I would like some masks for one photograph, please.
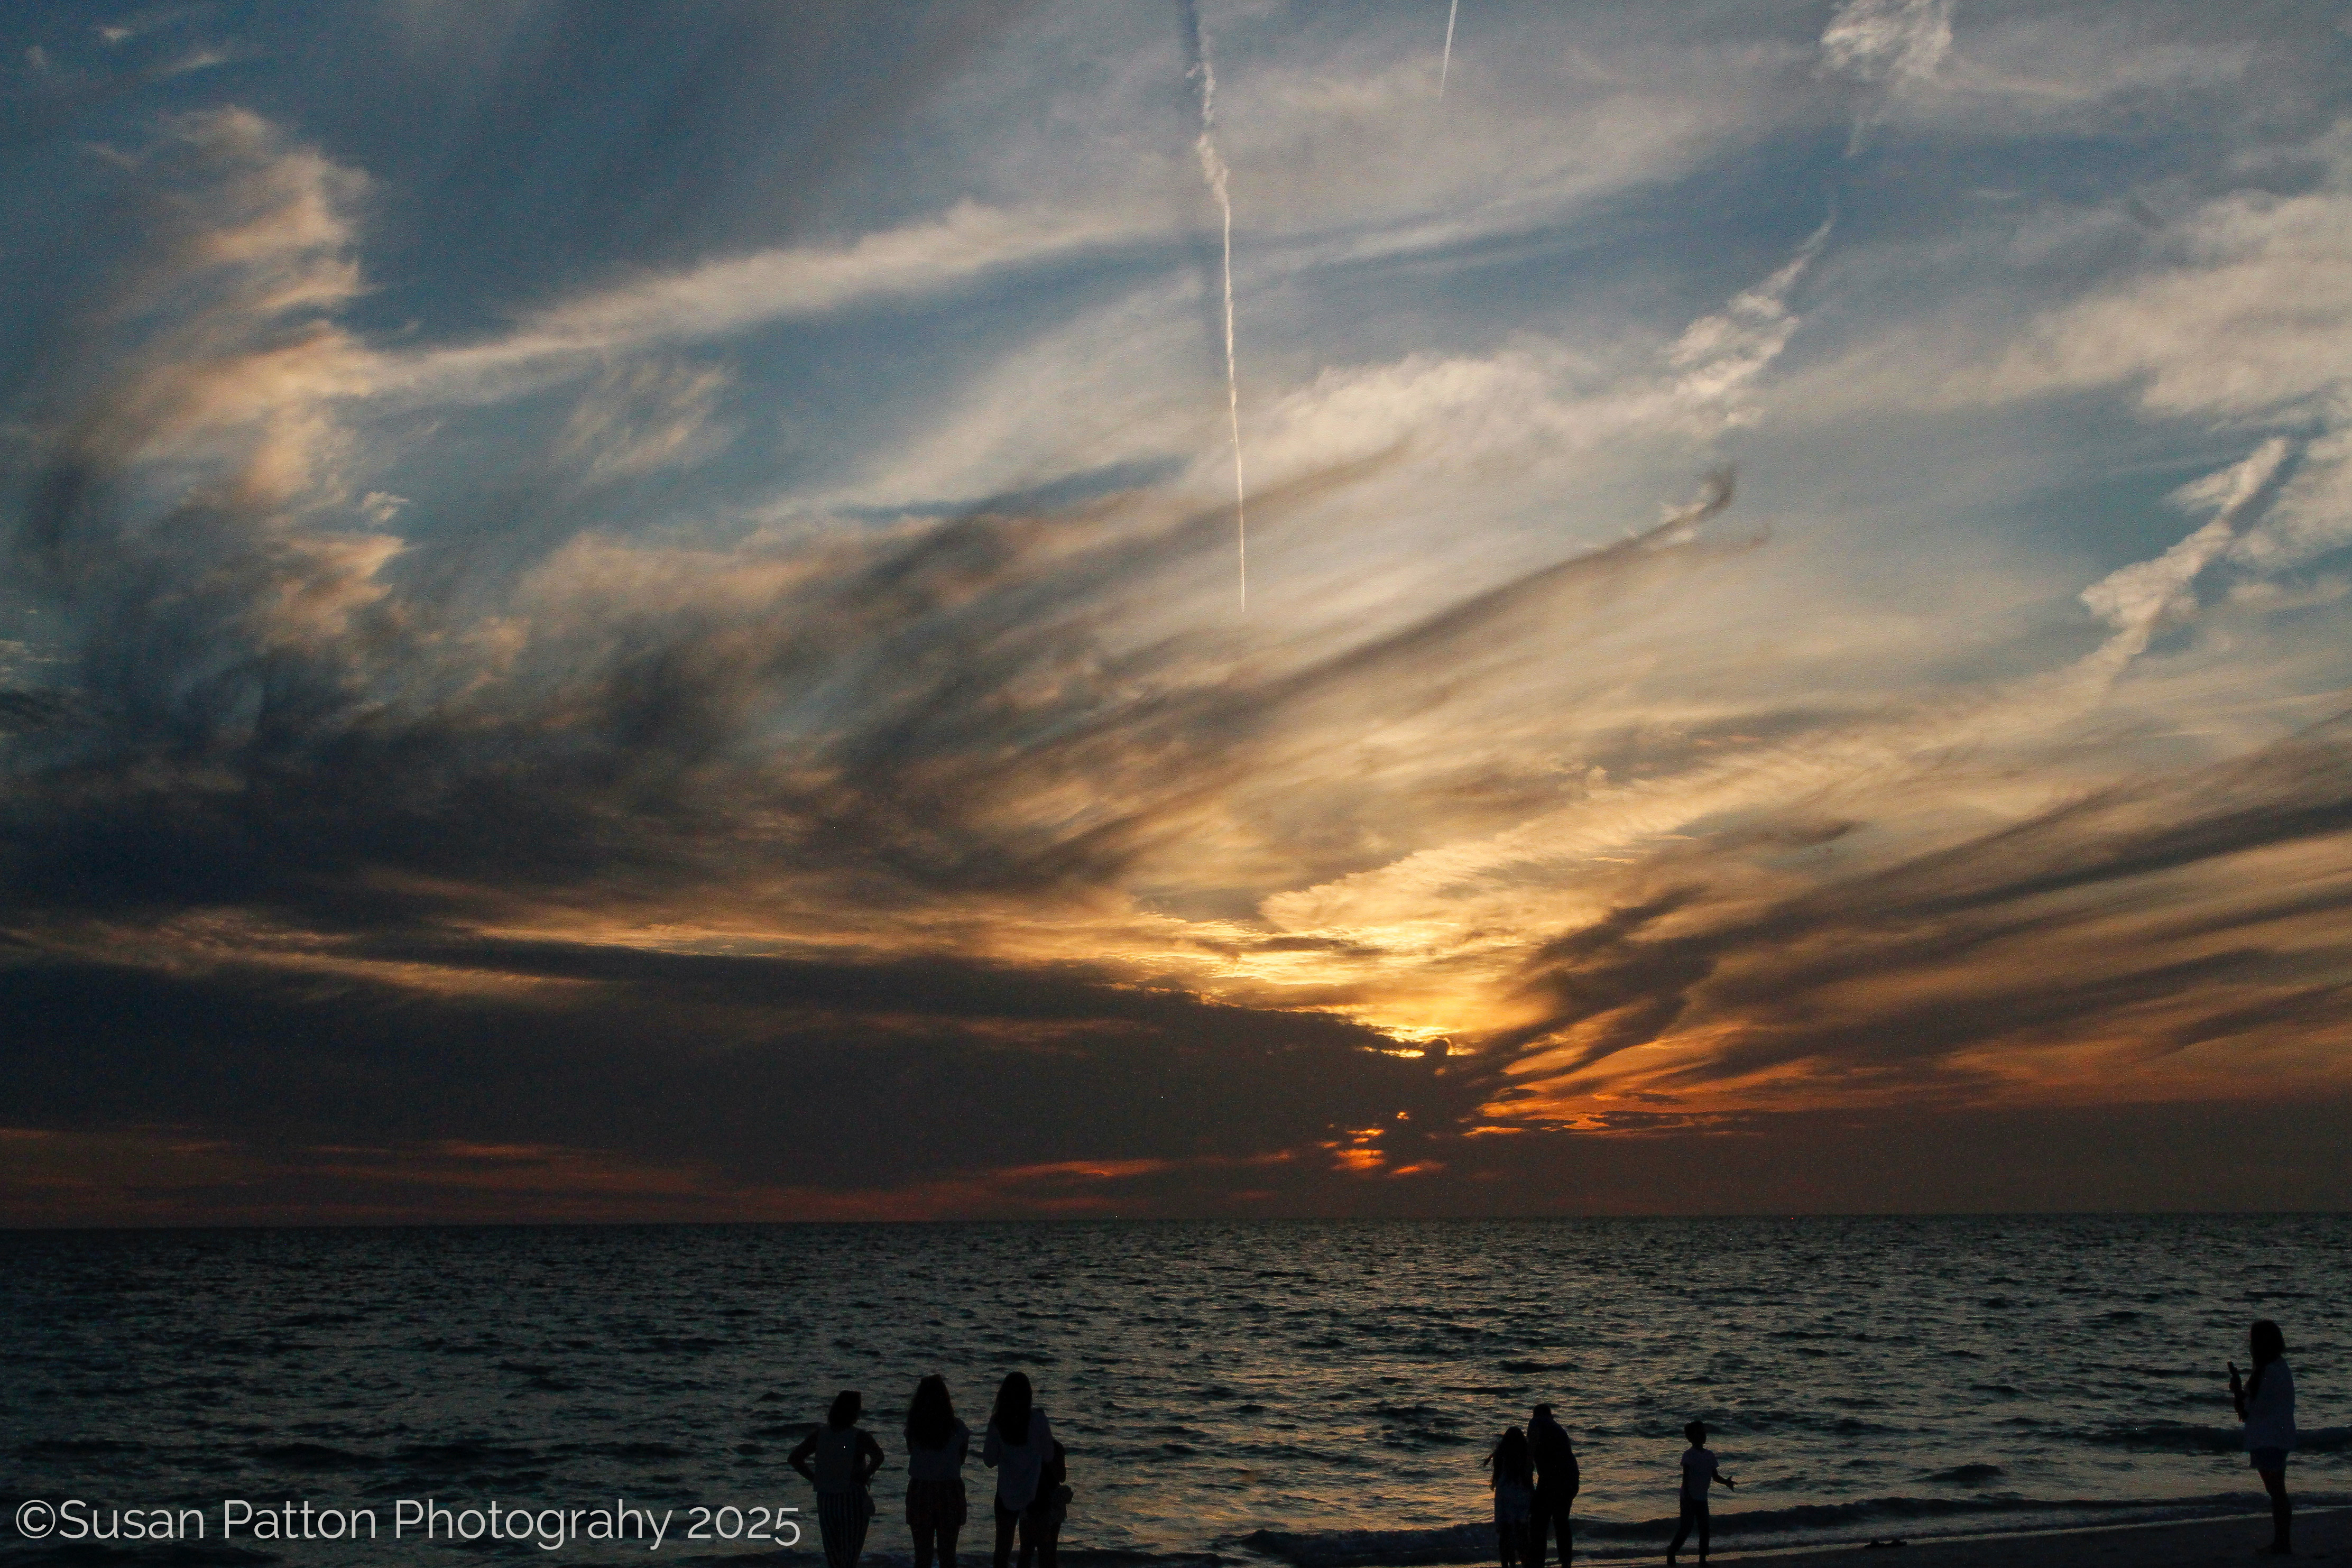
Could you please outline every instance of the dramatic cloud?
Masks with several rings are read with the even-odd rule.
[[[16,1220],[1619,1210],[1759,1207],[2344,1201],[2322,1109],[2352,1100],[2352,747],[2343,550],[2352,540],[2352,154],[2340,82],[2286,73],[2267,121],[2078,79],[2066,115],[2006,128],[2008,18],[1854,0],[1828,21],[1734,9],[1706,24],[1482,12],[1479,65],[1434,112],[1427,17],[1213,15],[1244,382],[1228,401],[1223,217],[1201,192],[1181,30],[1067,15],[945,15],[905,68],[854,11],[811,22],[846,96],[750,107],[761,30],[665,100],[626,65],[655,41],[618,16],[466,56],[467,81],[577,68],[571,98],[520,133],[499,92],[447,87],[467,41],[356,10],[303,45],[349,68],[355,107],[236,39],[237,67],[54,97],[149,44],[20,25],[31,195],[73,210],[11,260],[0,656],[0,1061],[17,1090],[0,1146]],[[2052,1144],[2265,1127],[2267,1189],[2218,1155],[2136,1198],[2126,1162]],[[2049,56],[2169,83],[2197,18],[2168,13],[2138,42],[2099,19],[2045,18]],[[541,211],[536,251],[497,202],[663,191],[669,226]],[[433,163],[363,108],[436,91],[466,107]],[[791,192],[711,184],[717,103]],[[1250,602],[1233,604],[1234,424],[1249,452]],[[2170,114],[2177,137],[2110,157],[2112,126]],[[2234,71],[2262,70],[2275,40],[2220,38]]]

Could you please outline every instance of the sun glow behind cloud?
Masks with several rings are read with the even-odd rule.
[[[1816,34],[1584,37],[1541,15],[1485,16],[1434,121],[1407,28],[1255,12],[1217,33],[1250,468],[1250,616],[1234,617],[1221,289],[1181,99],[1138,121],[1125,100],[1181,80],[1179,42],[1059,18],[959,34],[932,75],[879,85],[859,124],[962,127],[916,167],[929,209],[861,208],[873,169],[845,164],[826,221],[727,215],[694,245],[584,238],[486,313],[465,270],[384,311],[381,264],[426,173],[339,150],[330,105],[258,108],[193,78],[63,166],[131,216],[83,282],[33,300],[53,340],[15,361],[8,637],[0,647],[8,995],[26,1095],[27,1215],[272,1215],[275,1191],[323,1182],[350,1213],[875,1215],[1323,1208],[1624,1205],[1592,1150],[1654,1141],[1818,1137],[1811,1117],[1953,1118],[2345,1098],[2352,851],[2342,551],[2352,540],[2352,150],[2326,91],[2263,126],[2195,87],[2171,33],[2063,103],[2009,70],[2023,22],[1940,5],[1852,5]],[[2051,188],[1925,213],[1867,172],[1882,145],[1959,167],[2025,101]],[[2068,157],[2161,78],[2179,120],[2239,139],[2234,163],[2135,170],[2069,195]],[[1708,211],[1708,168],[1776,154],[1804,165],[1737,216]],[[96,1172],[147,1160],[165,1190],[263,1194],[128,1206]],[[1612,135],[1518,162],[1497,152],[1539,127]],[[1818,169],[1859,170],[1827,223]],[[1042,90],[1063,117],[1032,128],[1010,107]],[[2046,60],[2092,47],[2047,20]]]

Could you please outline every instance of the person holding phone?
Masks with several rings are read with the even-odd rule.
[[[2290,1555],[2292,1507],[2285,1483],[2286,1458],[2296,1444],[2293,1375],[2284,1358],[2284,1333],[2274,1321],[2265,1319],[2252,1323],[2248,1339],[2253,1371],[2245,1382],[2234,1362],[2229,1363],[2230,1390],[2237,1415],[2244,1425],[2244,1446],[2270,1499],[2274,1539],[2262,1551],[2273,1555]]]
[[[1045,1468],[1055,1446],[1050,1425],[1044,1412],[1035,1406],[1030,1380],[1021,1372],[1007,1373],[1001,1384],[983,1442],[982,1464],[998,1471],[994,1514],[996,1526],[993,1568],[1011,1568],[1016,1531],[1025,1559],[1042,1543],[1053,1499],[1042,1485]]]

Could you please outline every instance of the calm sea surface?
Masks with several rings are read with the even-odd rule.
[[[2305,1437],[2290,1479],[2309,1501],[2352,1500],[2352,1216],[863,1226],[0,1234],[0,1503],[203,1509],[207,1538],[173,1550],[37,1546],[0,1523],[0,1563],[134,1561],[395,1563],[464,1553],[588,1561],[642,1560],[646,1545],[392,1542],[399,1500],[460,1508],[670,1510],[657,1562],[740,1554],[750,1542],[683,1539],[702,1510],[798,1508],[813,1527],[796,1559],[815,1563],[813,1496],[783,1460],[837,1387],[859,1387],[887,1451],[870,1558],[907,1562],[899,1419],[917,1377],[940,1371],[976,1431],[1002,1373],[1026,1370],[1069,1453],[1074,1501],[1064,1551],[1076,1565],[1212,1557],[1242,1563],[1459,1563],[1488,1560],[1481,1456],[1538,1398],[1556,1405],[1583,1458],[1579,1542],[1590,1556],[1655,1555],[1670,1530],[1682,1424],[1704,1418],[1738,1491],[1717,1494],[1717,1538],[1723,1550],[2255,1510],[2260,1500],[2229,1410],[2223,1368],[2257,1315],[2285,1326]],[[220,1538],[223,1500],[376,1511],[373,1545]],[[967,1561],[984,1561],[989,1474],[973,1463]]]

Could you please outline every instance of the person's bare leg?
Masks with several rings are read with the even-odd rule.
[[[2276,1470],[2259,1471],[2270,1500],[2274,1531],[2273,1541],[2265,1550],[2275,1554],[2288,1554],[2291,1551],[2291,1530],[2292,1506],[2285,1484],[2285,1473],[2284,1468]]]
[[[956,1555],[960,1526],[950,1523],[941,1523],[934,1527],[937,1534],[939,1568],[956,1568]]]

